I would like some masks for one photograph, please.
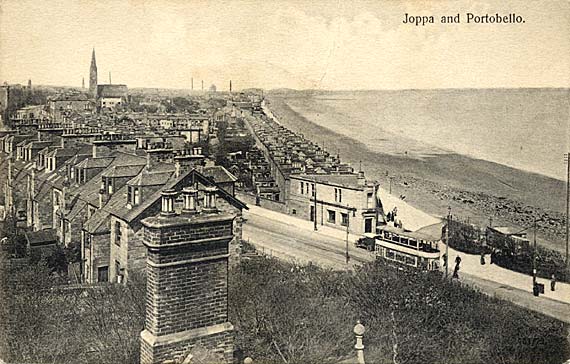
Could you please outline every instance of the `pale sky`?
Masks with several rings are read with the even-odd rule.
[[[199,89],[201,79],[208,86],[214,82],[220,91],[227,89],[230,78],[236,89],[247,88],[381,89],[491,87],[570,87],[570,1],[421,1],[287,1],[85,0],[56,1],[44,0],[0,0],[0,82],[25,83],[30,77],[34,84],[81,86],[82,76],[88,84],[91,49],[96,49],[100,83],[106,83],[111,70],[113,83],[125,83],[130,87],[158,87],[189,88],[193,76],[195,89]],[[464,24],[466,11],[478,14],[515,13],[524,17],[525,24]],[[435,16],[436,23],[423,26],[403,25],[404,13]],[[463,24],[439,24],[440,16],[461,13]]]

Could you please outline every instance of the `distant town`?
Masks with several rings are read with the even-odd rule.
[[[7,362],[146,363],[398,363],[431,362],[448,363],[493,362],[516,363],[561,363],[569,358],[570,292],[567,256],[536,245],[535,230],[493,225],[481,226],[453,217],[451,210],[434,217],[412,206],[404,194],[392,194],[392,187],[368,177],[363,167],[344,163],[340,155],[282,124],[282,117],[272,106],[272,93],[262,89],[236,90],[230,79],[223,88],[190,79],[189,90],[131,89],[126,84],[101,83],[93,48],[88,79],[80,88],[9,84],[0,85],[1,223],[2,294],[6,297],[0,317],[0,358]]]

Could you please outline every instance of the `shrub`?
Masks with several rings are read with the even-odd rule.
[[[245,354],[262,363],[318,363],[337,362],[343,355],[353,353],[354,337],[351,331],[357,318],[366,326],[365,339],[367,362],[380,363],[390,362],[407,363],[486,363],[493,362],[525,364],[561,362],[570,355],[569,344],[566,340],[568,325],[487,296],[455,282],[443,281],[439,273],[392,267],[381,261],[365,265],[353,273],[328,271],[311,266],[300,267],[270,259],[263,258],[243,262],[232,275],[230,298],[230,319],[237,329],[237,344]]]

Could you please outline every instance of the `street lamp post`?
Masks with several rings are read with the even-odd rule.
[[[312,183],[312,193],[314,200],[314,211],[313,215],[314,227],[314,231],[316,231],[318,230],[317,223],[317,198],[316,181],[313,185]]]
[[[448,278],[448,274],[449,268],[448,270],[449,254],[449,236],[451,217],[451,208],[449,205],[448,210],[447,220],[446,235],[446,249],[444,262],[445,266],[445,278],[447,279]]]
[[[570,213],[570,197],[569,199],[570,191],[570,153],[566,153],[564,156],[566,161],[566,255],[565,259],[566,267],[566,275],[570,267],[568,260],[568,216]]]
[[[347,215],[346,226],[346,263],[348,267],[350,257],[349,256],[349,229],[350,213],[350,209],[348,205],[347,206],[347,212],[346,217]]]
[[[533,221],[533,288],[535,284],[536,286],[537,272],[537,267],[536,262],[537,254],[536,256],[537,251],[536,234],[536,218],[534,218]]]

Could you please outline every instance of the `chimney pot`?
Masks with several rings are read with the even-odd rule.
[[[198,192],[195,188],[189,187],[185,187],[182,192],[183,193],[184,203],[184,207],[182,211],[185,214],[193,214],[197,213],[196,205]]]
[[[214,213],[218,211],[216,205],[216,199],[217,187],[215,186],[209,186],[205,188],[204,203],[202,211],[208,213]]]
[[[177,193],[175,190],[171,189],[167,190],[161,191],[162,201],[161,216],[171,216],[175,214],[174,209],[174,201],[176,197]]]

